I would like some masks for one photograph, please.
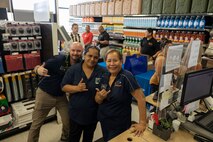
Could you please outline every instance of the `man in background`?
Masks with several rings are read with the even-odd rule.
[[[82,44],[82,45],[84,49],[84,44],[83,40],[81,36],[78,32],[79,29],[78,24],[74,23],[72,25],[71,31],[72,29],[71,35],[70,33],[71,40],[67,43],[65,43],[64,51],[68,53],[69,53],[70,50],[68,45],[73,43],[74,42],[78,42]]]
[[[109,41],[110,37],[108,33],[104,30],[103,26],[99,26],[99,30],[98,28],[100,35],[99,33],[98,40],[95,40],[95,42],[100,48],[100,57],[104,59],[105,57],[106,52],[109,50]]]
[[[150,56],[148,57],[151,57],[157,53],[158,50],[159,52],[160,48],[157,41],[153,36],[153,30],[150,28],[148,28],[145,34],[145,36],[141,41],[141,54],[145,54]]]
[[[85,30],[87,31],[83,33],[82,36],[85,46],[85,48],[89,47],[92,43],[93,38],[93,34],[94,33],[90,32],[90,27],[91,26],[87,25]]]

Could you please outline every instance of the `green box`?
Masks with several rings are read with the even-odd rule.
[[[152,5],[151,14],[161,14],[162,13],[163,1],[164,0],[152,0]]]
[[[191,13],[205,13],[207,11],[208,1],[209,0],[192,0]]]
[[[209,13],[213,13],[213,0],[209,0],[207,11]]]
[[[183,14],[190,13],[191,6],[192,0],[176,0],[176,8],[175,13],[179,14]]]
[[[152,0],[143,0],[142,3],[142,14],[150,14],[151,12]]]
[[[165,14],[174,14],[175,12],[175,10],[176,0],[164,0],[163,3],[163,8],[162,13]]]

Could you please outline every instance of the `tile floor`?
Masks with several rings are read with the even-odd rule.
[[[57,123],[57,121],[51,121],[53,122],[49,122],[43,125],[41,129],[39,142],[60,142],[59,140],[61,135],[61,131],[62,125]],[[1,140],[0,141],[3,142],[25,142],[27,141],[28,131],[23,131],[25,132],[19,133],[17,134],[8,138]],[[94,141],[102,137],[102,134],[99,122],[98,124],[95,132],[93,141]]]
[[[55,121],[49,122],[43,125],[41,129],[39,142],[59,142],[60,137],[61,135],[61,131],[62,125],[57,123],[56,119]],[[28,131],[24,131],[26,132],[19,133],[15,135],[2,140],[0,140],[0,142],[25,142],[27,141]],[[139,117],[137,105],[136,104],[132,104],[132,121],[136,121],[137,122]],[[95,141],[101,138],[102,136],[102,132],[100,127],[100,123],[98,123],[97,127],[95,132],[93,141]]]

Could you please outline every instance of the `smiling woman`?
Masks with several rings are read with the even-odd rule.
[[[99,104],[98,117],[101,124],[102,131],[104,139],[104,141],[108,141],[131,127],[131,108],[132,96],[137,100],[139,112],[139,124],[133,124],[132,126],[136,135],[140,136],[146,128],[146,117],[145,98],[142,90],[132,74],[127,71],[122,69],[122,56],[120,52],[116,50],[109,50],[106,54],[106,62],[108,73],[105,73],[102,77],[99,84],[99,88],[97,90],[95,98],[96,102]]]
[[[83,141],[92,142],[93,138],[93,135],[96,128],[97,120],[97,111],[98,107],[96,102],[95,101],[94,96],[95,98],[96,88],[97,88],[100,81],[100,79],[102,75],[105,71],[103,68],[98,65],[97,65],[100,54],[99,49],[95,46],[91,46],[87,48],[86,47],[84,54],[84,61],[69,68],[65,75],[61,85],[64,92],[70,93],[69,99],[70,121],[70,138],[73,142],[77,142],[80,141],[80,138],[83,131]]]

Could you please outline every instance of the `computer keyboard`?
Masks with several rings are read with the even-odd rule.
[[[199,118],[195,120],[195,123],[202,127],[208,131],[211,131],[209,132],[213,133],[213,111],[209,111],[209,112],[205,114]]]

